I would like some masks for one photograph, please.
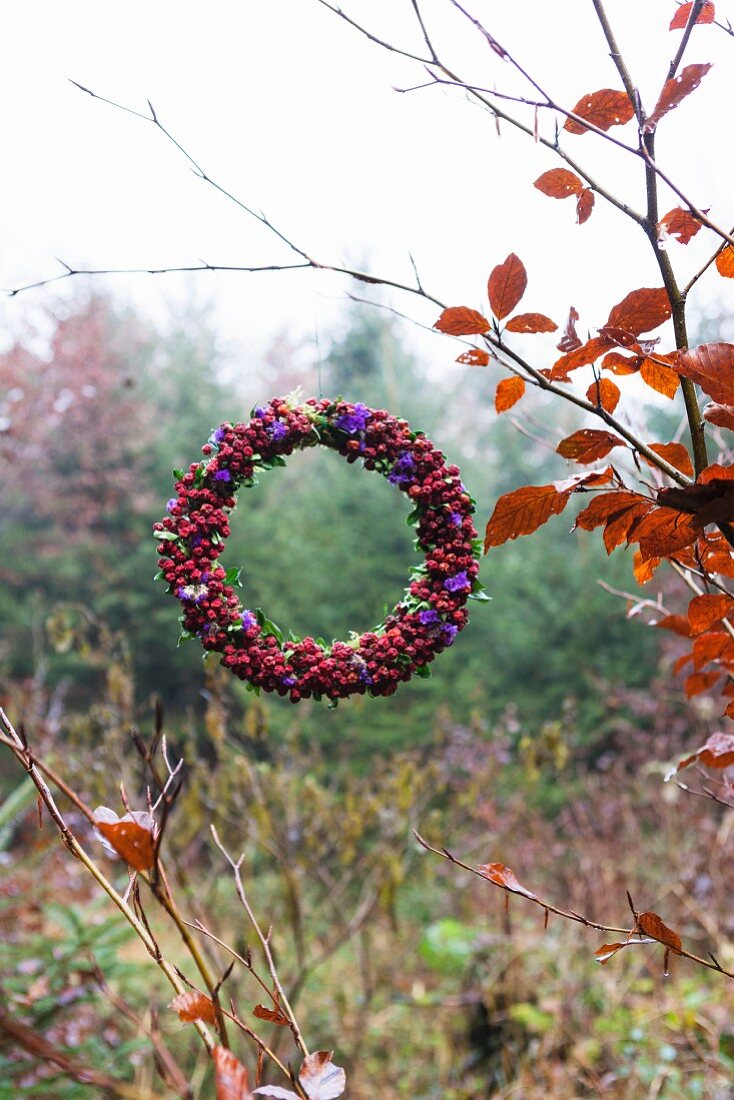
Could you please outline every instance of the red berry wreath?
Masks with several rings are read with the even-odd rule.
[[[446,466],[443,454],[422,433],[412,431],[406,421],[359,403],[311,399],[299,405],[287,398],[274,398],[267,406],[255,408],[248,424],[221,424],[202,448],[204,459],[191,465],[188,472],[175,471],[177,495],[167,503],[167,517],[153,526],[159,543],[159,575],[183,606],[182,638],[198,638],[205,650],[221,653],[221,663],[255,690],[275,691],[295,702],[311,696],[335,701],[353,694],[390,695],[414,674],[429,676],[428,664],[451,643],[469,619],[464,606],[468,598],[484,598],[478,579],[480,545],[472,520],[474,502],[461,482],[457,466]],[[416,547],[425,554],[425,562],[411,570],[411,580],[403,598],[379,626],[348,641],[335,641],[329,646],[310,637],[284,639],[280,630],[258,610],[243,608],[231,585],[239,583],[239,569],[224,570],[217,562],[230,531],[228,520],[238,488],[256,485],[255,473],[284,464],[284,457],[296,450],[319,445],[330,447],[352,463],[359,459],[366,469],[378,471],[409,497],[414,506],[408,520],[417,527]]]

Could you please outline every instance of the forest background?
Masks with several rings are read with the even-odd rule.
[[[211,819],[236,850],[244,845],[257,908],[275,931],[280,966],[309,1035],[347,1068],[350,1096],[442,1097],[578,1095],[726,1097],[734,1059],[725,979],[679,965],[666,978],[658,952],[628,952],[603,971],[593,961],[598,938],[516,904],[505,914],[502,896],[429,858],[417,845],[410,828],[470,859],[506,861],[535,889],[583,912],[627,917],[626,889],[640,907],[661,911],[687,942],[731,965],[730,873],[724,855],[731,826],[725,811],[661,783],[669,764],[705,740],[717,710],[705,691],[687,705],[670,671],[684,644],[626,619],[638,596],[628,566],[584,532],[571,533],[571,509],[529,539],[493,549],[481,572],[493,603],[474,610],[470,627],[436,665],[431,680],[403,686],[393,701],[359,700],[337,710],[254,697],[203,662],[195,645],[176,646],[175,613],[151,581],[156,562],[149,531],[171,492],[171,468],[186,465],[220,419],[241,419],[255,403],[304,381],[398,413],[426,431],[459,464],[485,518],[500,495],[522,484],[565,477],[568,466],[553,450],[576,424],[539,397],[521,418],[496,416],[488,371],[425,364],[390,313],[350,306],[311,342],[285,327],[269,349],[231,348],[212,313],[189,306],[158,320],[96,286],[15,315],[16,338],[0,358],[3,480],[0,700],[59,770],[81,782],[89,804],[116,802],[119,779],[139,790],[141,777],[129,731],[151,732],[160,699],[167,736],[191,767],[167,835],[191,915],[215,913],[219,932],[245,951],[246,938],[228,877],[214,859],[206,826]],[[177,1062],[192,1096],[213,1096],[212,1072],[167,1004],[171,993],[46,828],[39,830],[33,789],[6,759],[2,767],[0,945],[0,1097],[118,1095],[175,1095]],[[391,488],[320,453],[300,454],[240,503],[226,564],[243,564],[245,590],[281,625],[336,636],[374,620],[401,594],[412,555],[402,502]],[[674,438],[679,429],[660,402],[644,413],[657,438]],[[243,1006],[258,999],[247,974],[232,974],[227,988]],[[726,320],[698,317],[698,342],[726,333]],[[89,1085],[89,1067],[104,1067],[121,1085]],[[673,577],[665,582],[665,600],[684,602]],[[109,872],[124,886],[126,872],[113,863]]]

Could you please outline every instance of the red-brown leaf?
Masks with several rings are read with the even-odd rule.
[[[216,1100],[255,1100],[249,1088],[249,1081],[247,1069],[239,1061],[231,1051],[221,1046],[216,1046],[212,1054],[215,1070]]]
[[[651,443],[648,448],[656,453],[668,463],[688,476],[694,477],[694,470],[690,455],[686,447],[680,443],[671,442],[669,443]]]
[[[525,896],[532,899],[536,898],[536,895],[520,884],[512,870],[508,867],[501,863],[491,863],[484,865],[480,865],[478,869],[485,877],[495,884],[511,891]]]
[[[105,807],[99,807],[95,812],[95,828],[114,850],[120,856],[135,870],[140,872],[152,869],[155,862],[155,840],[152,819],[149,814],[137,811],[118,820],[114,812]]]
[[[694,542],[700,531],[700,524],[695,518],[677,510],[666,507],[655,507],[645,515],[629,534],[630,541],[639,542],[641,555],[644,560],[654,557],[664,557]]]
[[[271,1009],[259,1003],[253,1010],[253,1015],[260,1019],[280,1025],[285,1026],[290,1026],[288,1018],[278,1009]]]
[[[544,173],[535,181],[534,186],[547,196],[559,199],[566,198],[579,193],[584,189],[583,181],[574,173],[564,168],[554,168]]]
[[[604,966],[617,952],[626,947],[630,946],[631,941],[626,941],[603,945],[595,951],[595,960]]]
[[[672,369],[656,359],[645,358],[640,367],[640,375],[649,387],[671,399],[675,397],[680,383],[678,376]]]
[[[494,315],[498,320],[502,320],[512,312],[523,296],[527,285],[527,273],[521,260],[512,252],[503,263],[494,268],[488,282],[488,293],[490,305]]]
[[[727,278],[734,278],[734,248],[728,243],[725,248],[716,256],[715,264],[720,275]]]
[[[705,420],[719,427],[734,431],[734,407],[727,405],[723,405],[714,403],[710,403],[703,409],[703,416]]]
[[[652,509],[653,503],[641,495],[630,491],[623,490],[602,493],[594,497],[587,507],[580,511],[576,518],[575,527],[590,531],[605,523],[613,516],[635,505],[644,502]]]
[[[694,598],[689,602],[688,617],[691,629],[691,636],[699,635],[706,631],[715,623],[725,618],[734,607],[734,599],[724,594],[705,594]]]
[[[558,326],[548,317],[540,313],[527,313],[516,315],[508,321],[505,327],[507,331],[519,333],[544,333],[556,331]]]
[[[564,334],[557,346],[558,350],[564,353],[570,352],[580,347],[583,344],[577,334],[575,326],[579,319],[578,311],[573,307],[570,307],[569,316],[564,330]]]
[[[454,336],[481,334],[488,332],[491,327],[490,323],[481,313],[468,307],[458,306],[445,309],[433,327],[439,331]]]
[[[677,239],[681,244],[686,245],[699,231],[702,227],[702,223],[686,210],[680,207],[675,207],[666,214],[658,223],[658,231],[661,238],[668,237]]]
[[[632,356],[626,356],[617,351],[611,351],[603,359],[601,365],[602,370],[608,370],[612,373],[621,376],[637,373],[639,370],[643,361],[642,357],[638,355]]]
[[[645,123],[645,130],[650,131],[654,130],[661,119],[670,111],[676,107],[692,92],[698,87],[701,81],[711,67],[710,63],[688,65],[676,76],[666,81],[654,110]]]
[[[495,394],[495,408],[497,413],[501,413],[509,409],[521,399],[525,392],[526,385],[523,379],[514,375],[513,376],[502,380],[498,383]]]
[[[594,337],[579,347],[563,355],[554,363],[551,373],[552,380],[565,380],[569,372],[596,361],[610,346],[610,342],[602,337]]]
[[[719,679],[721,674],[719,671],[714,670],[707,672],[694,672],[687,677],[684,682],[684,688],[687,698],[692,698],[708,690],[714,686]]]
[[[595,199],[594,192],[589,188],[585,188],[578,194],[576,206],[577,224],[584,224],[589,218],[593,210]]]
[[[674,614],[670,614],[653,624],[657,628],[669,630],[683,637],[689,638],[691,634],[690,625],[687,616]]]
[[[489,364],[490,358],[489,353],[481,349],[472,348],[457,357],[456,362],[461,364],[481,367],[485,367]]]
[[[699,670],[711,662],[730,659],[734,653],[734,642],[728,632],[722,631],[708,631],[698,636],[694,639],[692,651],[692,658],[694,670]]]
[[[693,6],[694,0],[687,0],[687,2],[680,5],[677,10],[669,26],[670,30],[686,28]],[[699,13],[696,19],[696,24],[709,24],[713,22],[715,18],[715,7],[712,0],[703,0],[703,4]]]
[[[661,561],[659,558],[653,558],[643,561],[639,550],[634,552],[633,561],[633,573],[638,584],[643,585],[649,583]]]
[[[680,761],[672,775],[695,762],[716,769],[726,768],[734,764],[734,735],[718,732],[714,732],[698,750],[686,758]]]
[[[583,96],[573,108],[573,113],[599,129],[607,132],[612,126],[626,124],[634,115],[634,106],[625,92],[611,89],[602,89]],[[587,127],[569,117],[562,128],[569,133],[581,135],[587,132]]]
[[[583,464],[588,464],[604,457],[614,448],[618,446],[626,446],[625,442],[620,437],[601,429],[582,429],[575,432],[560,443],[556,449],[557,453],[563,457]]]
[[[620,302],[611,309],[606,326],[623,330],[636,336],[654,329],[668,320],[672,313],[667,291],[662,288],[641,288],[630,293]]]
[[[502,496],[497,502],[486,528],[484,548],[486,554],[491,547],[502,545],[507,541],[533,532],[548,521],[552,515],[562,513],[568,502],[570,491],[559,491],[553,484],[540,486],[526,486]]]
[[[690,379],[701,387],[704,392],[716,402],[725,405],[734,405],[734,345],[722,342],[714,342],[679,352],[671,358],[671,365],[676,372]]]
[[[612,514],[607,521],[603,535],[603,539],[607,553],[611,554],[622,542],[628,539],[633,524],[641,517],[649,512],[651,507],[650,502],[646,500],[641,501]]]
[[[614,411],[620,399],[621,395],[620,391],[617,385],[609,379],[603,377],[597,381],[591,384],[588,389],[586,396],[589,401],[610,413]]]
[[[644,935],[657,940],[679,955],[682,949],[682,941],[678,934],[666,926],[660,917],[655,912],[642,912],[637,917],[637,927]]]
[[[169,1005],[178,1015],[183,1022],[192,1022],[198,1020],[213,1024],[217,1021],[213,1002],[209,997],[198,991],[188,990],[177,995]]]

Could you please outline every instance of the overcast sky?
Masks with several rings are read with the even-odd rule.
[[[632,288],[660,283],[639,231],[600,200],[588,224],[576,227],[571,201],[554,202],[531,187],[537,175],[556,164],[550,152],[504,127],[499,138],[492,120],[457,91],[434,88],[403,94],[393,90],[425,79],[420,68],[366,41],[315,0],[157,1],[30,0],[2,6],[2,176],[0,285],[14,286],[56,273],[55,255],[74,266],[157,267],[196,263],[257,264],[292,261],[286,248],[190,172],[184,158],[151,126],[91,99],[69,84],[69,78],[143,112],[149,97],[162,121],[214,179],[248,204],[261,208],[317,260],[367,265],[377,273],[409,282],[411,252],[427,289],[448,302],[486,308],[483,296],[489,269],[515,250],[527,265],[531,281],[522,308],[546,312],[561,323],[573,302],[588,327],[604,322],[610,306]],[[309,336],[330,329],[348,286],[344,279],[311,273],[100,279],[155,314],[186,293],[212,300],[225,336],[244,347],[263,349],[281,327]],[[658,156],[683,187],[723,225],[733,223],[731,119],[734,40],[713,26],[695,29],[686,62],[716,61],[700,88],[659,127]],[[588,0],[527,0],[522,5],[475,0],[471,9],[553,95],[571,107],[584,92],[620,85]],[[668,32],[673,0],[609,0],[607,8],[647,106],[653,105],[681,32]],[[426,0],[423,11],[449,64],[474,81],[517,94],[530,91],[446,0]],[[636,206],[644,206],[639,163],[589,134],[566,139],[566,146]],[[409,0],[343,0],[344,8],[384,37],[422,51]],[[3,301],[3,316],[10,327],[55,293],[51,287]],[[683,271],[692,271],[713,245],[703,232],[688,250],[674,243],[670,252]],[[452,362],[456,351],[445,338],[415,337],[421,351],[432,363]],[[392,303],[430,325],[436,310],[395,294]],[[731,297],[732,288],[711,275],[701,282],[702,298]],[[540,115],[541,132],[552,134],[550,117]],[[634,142],[634,125],[615,131]],[[671,196],[660,201],[663,212],[677,203]],[[719,16],[734,15],[718,2]]]

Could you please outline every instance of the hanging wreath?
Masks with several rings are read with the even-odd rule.
[[[486,599],[477,578],[481,545],[472,521],[474,503],[461,481],[458,466],[446,465],[443,454],[420,432],[412,431],[407,422],[363,404],[312,398],[299,405],[294,398],[274,398],[266,406],[254,408],[249,424],[221,424],[202,448],[203,460],[192,464],[187,473],[176,469],[176,496],[168,501],[166,517],[153,527],[159,543],[159,575],[182,604],[182,638],[198,638],[205,650],[221,653],[221,662],[253,690],[274,691],[294,702],[307,698],[338,700],[352,694],[389,695],[414,675],[427,676],[432,659],[452,643],[469,618],[464,605],[468,598]],[[367,470],[376,470],[407,495],[414,506],[407,520],[417,528],[416,548],[426,556],[424,562],[413,569],[405,596],[375,629],[328,645],[311,637],[287,637],[258,609],[243,608],[232,586],[239,585],[239,568],[225,570],[217,563],[230,532],[228,517],[236,503],[236,491],[256,485],[256,473],[285,465],[284,455],[319,444],[336,451],[352,463],[359,460]]]

